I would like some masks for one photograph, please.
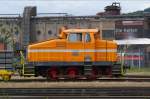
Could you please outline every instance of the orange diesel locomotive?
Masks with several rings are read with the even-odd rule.
[[[78,78],[83,77],[95,79],[98,77],[107,75],[110,76],[120,76],[121,74],[121,65],[117,63],[117,46],[116,42],[106,40],[102,40],[101,37],[100,31],[97,29],[62,29],[61,31],[58,39],[49,40],[29,45],[27,51],[27,57],[28,65],[30,65],[34,66],[36,76],[41,76],[46,77],[49,79],[59,79],[60,77],[71,78]]]

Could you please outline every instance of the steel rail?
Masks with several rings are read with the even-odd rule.
[[[101,88],[0,88],[0,96],[6,96],[4,95],[11,96],[17,96],[15,95],[19,96],[23,95],[24,96],[150,96],[150,87],[112,87],[114,88],[110,87],[105,87]]]
[[[0,96],[0,98],[5,99],[27,99],[25,98],[32,99],[50,99],[48,98],[53,99],[149,99],[150,97],[150,96]]]
[[[113,82],[111,81],[116,82],[122,82],[126,81],[131,82],[150,82],[150,77],[146,76],[148,77],[144,76],[140,77],[136,76],[131,77],[129,76],[125,76],[127,77],[115,78],[99,78],[94,80],[86,79],[73,79],[75,80],[71,79],[63,79],[65,78],[60,79],[53,81],[55,80],[48,80],[45,78],[38,78],[24,79],[12,79],[9,81],[7,82],[21,82],[19,83],[28,82],[71,82],[69,81],[78,82],[91,82],[95,81],[106,82]],[[0,79],[0,82],[4,81]]]

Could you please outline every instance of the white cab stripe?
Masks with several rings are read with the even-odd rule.
[[[104,49],[99,49],[95,50],[91,49],[84,49],[86,50],[82,49],[29,49],[28,52],[117,52],[117,50],[115,49],[106,49],[108,50]]]

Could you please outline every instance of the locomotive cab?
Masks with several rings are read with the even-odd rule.
[[[68,55],[66,56],[71,58],[67,58],[70,60],[65,59],[68,61],[72,61],[71,60],[76,62],[80,61],[79,62],[91,61],[95,61],[95,52],[94,54],[95,46],[95,40],[94,36],[96,32],[97,34],[98,30],[96,29],[70,29],[63,32],[66,33],[66,49],[71,50],[72,50],[72,53],[65,54]]]

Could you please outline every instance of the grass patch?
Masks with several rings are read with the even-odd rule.
[[[126,73],[128,74],[139,75],[148,75],[149,77],[150,73],[150,68],[146,67],[148,68],[139,68],[141,69],[137,68],[132,68],[128,69]]]
[[[139,72],[149,72],[150,74],[150,68],[131,68],[127,70],[128,73]]]

